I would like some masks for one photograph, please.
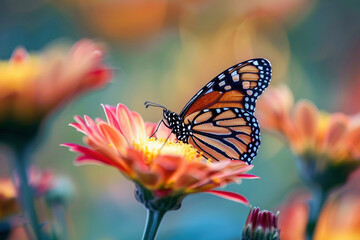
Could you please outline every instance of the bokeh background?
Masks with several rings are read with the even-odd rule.
[[[43,0],[0,0],[0,59],[8,59],[16,46],[24,46],[29,52],[37,52],[54,45],[70,45],[83,37],[94,39],[103,43],[107,52],[106,62],[115,70],[112,82],[104,89],[87,94],[65,106],[48,124],[45,136],[34,157],[36,164],[43,168],[49,168],[72,179],[76,189],[76,196],[68,211],[71,232],[75,239],[83,240],[140,239],[145,224],[146,214],[144,207],[135,200],[133,185],[112,168],[95,166],[74,167],[73,162],[75,155],[59,145],[65,142],[81,142],[81,135],[67,125],[76,114],[94,117],[104,117],[100,103],[115,105],[120,102],[141,114],[145,120],[155,122],[161,119],[163,113],[158,109],[145,109],[143,102],[150,100],[164,105],[171,110],[179,112],[196,91],[224,69],[241,61],[255,57],[264,57],[271,61],[273,69],[272,85],[285,82],[293,91],[296,99],[303,98],[311,99],[320,109],[353,113],[360,111],[360,73],[359,69],[360,55],[360,3],[352,0],[339,1],[333,0],[278,0],[274,1],[260,0],[247,1],[243,0],[73,0],[47,1]],[[186,197],[181,209],[167,214],[160,228],[159,239],[183,240],[188,239],[237,239],[240,235],[250,208],[205,194]],[[294,189],[304,186],[297,173],[293,156],[287,146],[275,137],[263,132],[262,145],[254,162],[255,166],[251,173],[261,176],[261,180],[248,180],[239,185],[229,185],[226,190],[239,192],[248,198],[251,204],[265,209],[276,210]],[[0,159],[0,173],[3,177],[9,174],[6,159]]]

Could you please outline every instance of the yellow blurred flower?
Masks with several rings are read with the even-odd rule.
[[[99,119],[95,122],[87,116],[83,118],[76,116],[76,123],[70,124],[86,136],[84,140],[88,147],[75,144],[62,144],[69,147],[71,151],[81,153],[76,159],[76,164],[91,163],[100,163],[113,166],[143,189],[149,192],[152,198],[151,203],[161,198],[172,197],[181,198],[189,194],[207,191],[211,193],[245,203],[247,202],[245,198],[237,194],[210,190],[234,182],[239,182],[243,178],[254,178],[251,174],[244,174],[253,167],[240,161],[229,161],[214,163],[207,163],[202,157],[191,145],[176,141],[172,138],[165,140],[171,131],[166,128],[160,129],[156,134],[156,138],[148,138],[154,130],[155,124],[144,123],[142,118],[137,112],[132,112],[120,103],[117,107],[104,106],[107,121]]]
[[[9,61],[0,61],[0,131],[3,136],[8,135],[11,137],[20,132],[23,138],[27,134],[32,135],[31,131],[36,128],[49,112],[53,111],[66,101],[68,101],[80,93],[104,86],[110,78],[111,72],[103,63],[104,52],[102,47],[98,44],[90,40],[81,40],[74,45],[70,51],[66,52],[61,49],[56,48],[34,55],[29,55],[24,48],[17,48]],[[5,139],[0,136],[0,141]]]

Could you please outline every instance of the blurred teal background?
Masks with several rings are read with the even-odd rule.
[[[297,98],[310,98],[322,110],[355,113],[360,110],[358,91],[360,84],[359,60],[360,56],[360,2],[352,0],[340,1],[281,0],[273,1],[259,0],[247,1],[227,0],[223,1],[209,0],[104,0],[73,0],[50,1],[0,0],[0,59],[9,59],[14,48],[20,45],[25,47],[31,52],[37,52],[49,46],[59,44],[71,44],[82,38],[92,38],[103,43],[107,50],[107,63],[114,68],[114,79],[105,89],[88,94],[65,106],[48,124],[43,141],[34,157],[35,163],[44,168],[49,168],[72,179],[76,188],[76,197],[68,212],[72,235],[79,240],[141,239],[147,212],[135,199],[133,185],[112,168],[95,166],[74,167],[72,159],[76,156],[58,145],[65,142],[81,142],[82,134],[67,126],[75,114],[104,117],[100,103],[115,105],[120,102],[141,114],[145,120],[155,122],[161,119],[162,113],[157,109],[145,109],[143,103],[148,100],[162,104],[171,110],[179,112],[193,94],[217,74],[235,63],[254,57],[264,57],[272,61],[273,71],[272,85],[283,82],[289,85]],[[186,198],[181,209],[167,214],[160,228],[159,239],[183,240],[188,239],[237,239],[240,235],[250,208],[205,194],[198,194]],[[262,144],[251,173],[260,176],[262,180],[246,180],[240,185],[231,184],[226,189],[240,193],[247,197],[252,205],[274,211],[294,189],[303,186],[297,174],[295,163],[289,149],[275,137],[262,133]],[[9,175],[5,159],[1,159],[1,176]]]

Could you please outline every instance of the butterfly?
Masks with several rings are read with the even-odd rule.
[[[197,92],[185,106],[179,114],[171,111],[159,104],[149,102],[145,102],[146,107],[153,106],[163,108],[163,119],[158,126],[162,123],[172,131],[176,136],[179,141],[192,144],[198,151],[203,153],[203,156],[214,161],[221,161],[227,159],[236,160],[240,160],[250,164],[256,155],[260,144],[260,130],[258,122],[254,115],[256,100],[268,86],[270,82],[272,71],[270,62],[262,58],[256,58],[239,63],[229,68],[218,75]]]

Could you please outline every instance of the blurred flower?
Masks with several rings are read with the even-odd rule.
[[[278,217],[279,211],[276,215],[268,210],[261,210],[261,212],[259,208],[251,208],[243,230],[242,237],[243,240],[280,240],[280,230],[278,227]]]
[[[87,116],[83,118],[76,116],[76,123],[70,124],[75,128],[86,135],[84,141],[89,147],[68,143],[63,145],[69,147],[71,151],[82,154],[76,158],[76,164],[97,163],[109,165],[118,169],[128,178],[140,186],[150,191],[154,198],[162,198],[170,196],[182,196],[193,193],[202,192],[234,182],[238,182],[243,178],[251,178],[256,177],[245,173],[253,167],[238,161],[229,161],[214,163],[203,162],[202,156],[191,145],[180,142],[175,142],[173,138],[166,140],[160,136],[169,136],[170,130],[162,127],[156,134],[156,138],[149,138],[156,125],[144,122],[141,116],[137,112],[132,112],[120,103],[117,107],[109,106],[104,106],[107,121],[98,118],[96,122]],[[245,199],[239,196],[237,200],[246,203]],[[231,197],[236,195],[223,195],[219,193],[218,195]],[[211,191],[211,193],[217,194],[219,192]]]
[[[270,87],[269,89],[259,101],[257,110],[259,121],[265,129],[282,134],[287,140],[295,154],[300,157],[301,172],[305,180],[312,184],[319,184],[326,192],[337,185],[344,183],[347,177],[360,163],[360,117],[346,115],[342,113],[331,113],[320,112],[314,104],[307,100],[300,100],[293,106],[293,97],[289,89],[285,85],[278,88]]]
[[[13,183],[13,181],[9,178],[0,179],[0,219],[10,216],[20,212],[20,208],[17,201],[17,190]],[[34,192],[36,197],[41,197],[52,187],[53,175],[50,171],[46,170],[45,171],[41,171],[35,168],[31,168],[29,172],[29,183]]]
[[[124,0],[107,1],[95,0],[90,2],[82,0],[68,1],[68,3],[76,15],[76,17],[80,17],[84,19],[83,23],[98,35],[99,35],[115,42],[123,42],[132,43],[137,41],[141,41],[161,31],[166,25],[166,20],[168,4],[168,0],[134,0],[130,1]]]
[[[349,181],[341,188],[331,194],[321,212],[315,229],[314,240],[335,240],[342,239],[351,240],[360,239],[360,218],[359,214],[360,208],[360,189],[359,185],[360,175],[360,171],[357,169],[356,174],[351,174]],[[302,240],[306,239],[306,226],[309,216],[309,211],[308,202],[311,198],[311,194],[301,191],[290,196],[288,200],[278,209],[281,213],[279,220],[279,227],[281,230],[281,240]]]
[[[6,178],[4,179],[0,179],[0,219],[3,219],[20,211],[16,198],[16,190],[11,180],[11,179]]]
[[[65,177],[57,176],[58,177],[54,178],[51,184],[51,188],[49,188],[45,195],[46,201],[49,205],[61,205],[66,206],[73,200],[75,193],[74,187],[72,183],[69,179]]]
[[[291,195],[286,201],[279,209],[280,214],[279,219],[279,229],[281,229],[281,240],[302,240],[306,239],[306,226],[308,219],[309,212],[307,204],[311,197],[310,194],[303,192],[298,192]]]
[[[357,171],[356,175],[352,176],[346,185],[338,191],[331,195],[324,208],[320,216],[315,235],[315,240],[335,240],[339,239],[354,240],[360,239],[360,188],[359,184],[360,178],[360,171]]]
[[[108,81],[110,77],[110,70],[104,65],[103,60],[104,51],[100,45],[90,40],[81,40],[75,44],[68,53],[64,53],[63,49],[59,49],[55,48],[44,52],[38,55],[29,55],[24,48],[17,48],[9,61],[0,61],[0,130],[1,134],[0,141],[19,141],[16,136],[21,135],[21,139],[32,137],[36,132],[38,126],[51,110],[53,111],[65,102],[70,100],[80,93],[104,86]]]

